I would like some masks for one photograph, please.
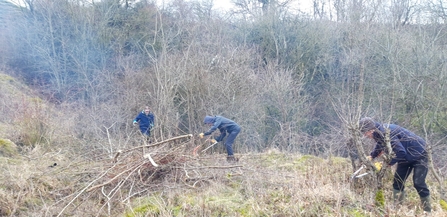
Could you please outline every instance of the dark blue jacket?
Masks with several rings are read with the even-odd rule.
[[[213,124],[213,125],[208,131],[203,134],[206,136],[212,134],[215,130],[219,129],[221,134],[216,138],[215,138],[218,142],[223,140],[226,135],[226,132],[230,133],[234,130],[240,130],[240,126],[238,124],[231,120],[221,116],[206,116],[204,120],[205,125],[206,124]]]
[[[154,114],[150,112],[149,113],[147,116],[144,111],[144,109],[142,112],[138,114],[136,118],[135,117],[134,122],[139,122],[139,126],[141,131],[147,131],[148,129],[150,130],[154,124],[155,118]]]
[[[404,128],[394,124],[389,124],[390,134],[390,138],[391,146],[393,151],[397,156],[391,160],[390,165],[401,162],[412,162],[426,158],[427,154],[425,148],[426,143],[423,139],[412,132]],[[376,145],[370,157],[374,158],[378,157],[382,151],[386,150],[386,145],[384,141],[385,129],[381,124],[375,123],[378,130],[373,133],[373,137],[376,142]]]

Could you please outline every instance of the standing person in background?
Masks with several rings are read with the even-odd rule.
[[[133,125],[135,126],[139,123],[139,127],[142,134],[147,137],[148,141],[149,141],[150,132],[154,125],[155,117],[153,113],[150,110],[149,106],[146,106],[144,110],[137,115],[136,117],[133,121]]]
[[[401,204],[405,197],[405,182],[413,170],[413,185],[419,195],[424,212],[431,212],[430,196],[430,192],[426,183],[426,178],[428,171],[428,157],[425,149],[426,141],[412,132],[404,128],[394,124],[387,125],[390,131],[390,141],[392,150],[396,156],[390,161],[389,166],[391,166],[397,163],[397,167],[394,175],[393,186],[393,199],[396,204]],[[361,132],[367,137],[374,140],[376,142],[376,146],[369,157],[371,160],[380,156],[381,153],[386,151],[385,145],[385,126],[376,122],[371,118],[365,117],[360,120],[359,124]]]
[[[205,136],[211,135],[215,130],[219,129],[221,134],[216,138],[214,139],[218,142],[222,141],[228,132],[228,136],[225,142],[225,146],[227,151],[227,161],[230,162],[238,161],[238,159],[234,157],[233,149],[232,147],[235,139],[239,133],[241,129],[239,125],[233,121],[224,117],[220,116],[206,116],[204,119],[204,124],[205,124],[212,127],[207,131],[208,132],[198,134],[201,139]]]

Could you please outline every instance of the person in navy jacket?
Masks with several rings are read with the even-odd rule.
[[[153,113],[151,112],[149,107],[147,105],[144,110],[138,114],[134,120],[133,119],[133,124],[135,127],[138,123],[139,125],[139,127],[142,134],[148,137],[150,136],[150,132],[154,125],[155,117]]]
[[[228,133],[228,136],[225,142],[225,146],[227,151],[227,161],[237,161],[238,159],[234,157],[233,149],[232,147],[235,139],[241,130],[241,127],[235,122],[227,118],[220,116],[206,116],[204,119],[204,123],[212,127],[206,132],[199,134],[200,137],[211,135],[212,133],[218,129],[219,129],[220,133],[220,135],[214,139],[218,142],[222,141]]]
[[[389,166],[397,164],[393,182],[393,196],[395,203],[400,204],[403,202],[405,195],[405,182],[413,170],[413,183],[416,190],[420,197],[424,211],[431,212],[430,197],[430,192],[425,181],[428,171],[428,159],[426,149],[425,150],[426,143],[423,139],[412,132],[400,126],[393,124],[388,124],[384,125],[376,122],[371,118],[366,117],[361,119],[359,123],[360,131],[367,137],[374,140],[376,144],[374,149],[371,153],[370,159],[374,159],[386,152],[386,145],[384,140],[385,132],[385,128],[389,128],[390,132],[390,141],[392,150],[396,156],[390,161]]]

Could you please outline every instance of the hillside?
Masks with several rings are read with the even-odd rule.
[[[0,78],[1,85],[0,154],[0,216],[268,216],[422,216],[419,199],[409,180],[407,184],[408,196],[403,206],[398,209],[393,208],[391,194],[391,174],[386,179],[385,208],[376,207],[374,188],[364,184],[368,177],[353,181],[350,177],[353,171],[349,159],[337,157],[321,158],[315,156],[280,152],[274,149],[267,150],[262,153],[238,153],[239,162],[232,164],[226,162],[224,156],[215,152],[200,152],[208,144],[189,136],[184,136],[170,142],[162,142],[170,139],[153,144],[144,144],[138,137],[134,138],[133,145],[107,153],[98,153],[94,150],[87,151],[79,151],[79,141],[67,135],[70,118],[65,122],[60,121],[61,114],[60,110],[42,100],[29,89],[12,77],[1,73]],[[436,181],[429,175],[428,182],[431,188],[433,201],[433,216],[446,216],[447,212],[439,206],[439,194]],[[192,152],[197,145],[201,145],[197,153]]]

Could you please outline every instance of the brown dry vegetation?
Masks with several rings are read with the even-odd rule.
[[[36,97],[26,88],[22,86],[11,77],[2,75],[1,93],[3,101],[1,106],[2,118],[0,122],[0,216],[189,216],[422,216],[419,199],[409,180],[407,186],[409,195],[403,206],[398,209],[393,208],[390,197],[391,175],[386,178],[386,202],[384,208],[375,207],[375,188],[363,184],[363,179],[352,182],[350,177],[353,171],[350,161],[346,158],[334,157],[321,158],[317,156],[286,153],[273,149],[266,150],[261,153],[241,153],[237,155],[240,159],[238,163],[227,163],[223,154],[213,154],[209,151],[200,152],[210,144],[187,135],[171,141],[167,138],[154,144],[145,144],[138,136],[123,145],[121,150],[112,150],[107,153],[96,153],[95,149],[80,151],[83,142],[70,136],[70,129],[72,118],[63,118],[66,112],[55,108]],[[440,206],[437,182],[430,175],[428,180],[432,193],[434,211],[431,216],[443,216],[447,214]],[[158,166],[154,166],[147,157],[148,153]],[[197,153],[192,152],[199,145]]]
[[[447,216],[446,195],[442,188],[446,171],[447,107],[445,101],[447,78],[445,11],[442,2],[374,1],[347,0],[343,1],[315,0],[313,15],[300,12],[300,0],[235,0],[235,9],[227,12],[216,10],[212,1],[177,0],[160,6],[151,0],[103,0],[99,1],[45,0],[23,1],[25,8],[0,0],[0,216],[349,216],[424,216],[411,180],[407,181],[408,197],[402,207],[393,207],[390,190],[392,169],[388,168],[352,181],[350,175],[363,163],[372,171],[375,166],[364,157],[373,147],[372,141],[363,139],[358,130],[358,119],[368,115],[383,123],[395,123],[412,131],[424,138],[433,163],[428,180],[432,194],[433,216]],[[210,144],[193,136],[206,130],[202,123],[204,115],[222,115],[236,121],[242,128],[234,147],[239,162],[230,164],[225,161],[225,149],[220,145],[205,150]],[[132,119],[146,105],[150,106],[156,117],[150,145],[141,138],[138,128],[132,125]]]
[[[49,152],[37,147],[20,157],[11,158],[1,157],[1,204],[2,215],[9,216],[197,216],[383,216],[417,216],[422,215],[417,194],[413,190],[409,191],[409,198],[399,210],[392,209],[391,198],[387,196],[385,210],[375,207],[374,190],[367,186],[355,188],[350,179],[352,171],[349,160],[337,157],[324,159],[308,155],[288,154],[273,150],[258,154],[242,154],[237,164],[228,164],[221,155],[194,156],[189,153],[191,142],[178,145],[182,151],[174,153],[166,153],[173,149],[157,150],[153,157],[160,167],[155,167],[144,158],[142,149],[121,156],[116,164],[109,157],[92,161],[66,159],[64,152]],[[442,216],[446,214],[435,202],[433,216]],[[429,178],[434,198],[438,197],[433,180]],[[150,153],[155,150],[145,150]],[[56,162],[57,166],[51,167]],[[391,195],[387,190],[386,195]]]

